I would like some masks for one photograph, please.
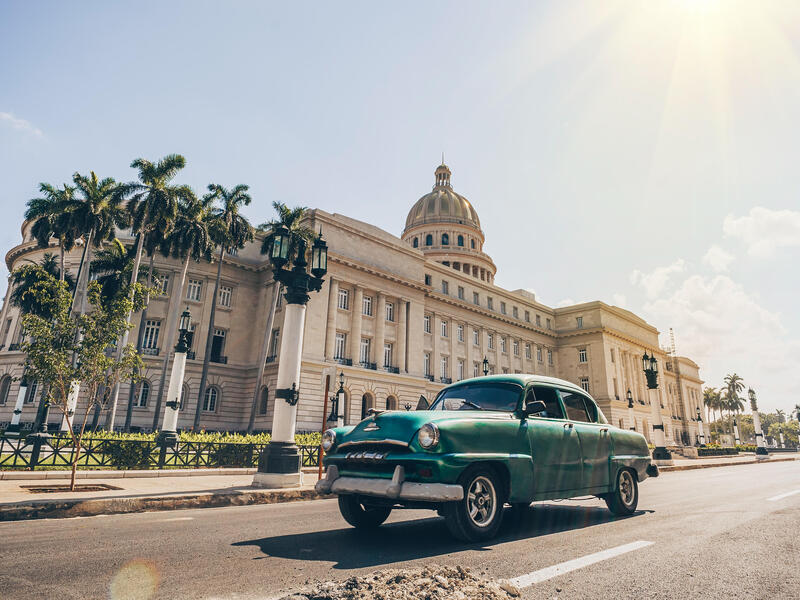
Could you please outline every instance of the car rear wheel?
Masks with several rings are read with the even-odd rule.
[[[615,490],[604,497],[605,501],[610,511],[614,514],[620,516],[626,516],[634,513],[638,504],[638,485],[636,476],[630,471],[624,469],[618,472],[616,483]]]
[[[472,542],[486,540],[495,536],[501,524],[503,513],[503,505],[504,501],[502,493],[501,479],[490,469],[480,467],[467,470],[459,480],[464,490],[464,497],[461,501],[445,503],[443,512],[448,529],[453,536],[461,540]]]
[[[388,507],[364,504],[359,497],[351,495],[339,495],[338,500],[340,512],[345,520],[354,527],[360,529],[367,529],[376,528],[382,524],[389,516],[392,509]]]

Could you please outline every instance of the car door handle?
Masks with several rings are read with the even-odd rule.
[[[573,424],[571,423],[566,423],[562,426],[565,428],[573,428]]]
[[[610,430],[607,428],[601,428],[600,431],[602,433],[608,432]]]

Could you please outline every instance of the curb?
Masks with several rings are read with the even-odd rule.
[[[258,471],[256,467],[250,468],[218,468],[184,469],[106,470],[99,469],[91,470],[77,470],[75,479],[102,479],[167,477],[252,475]],[[71,470],[38,470],[34,471],[20,470],[0,470],[0,480],[49,480],[70,479]],[[317,473],[317,467],[312,469],[304,468],[303,473]]]
[[[779,462],[793,461],[798,459],[791,457],[787,457],[773,458],[771,455],[770,458],[765,460],[748,460],[718,464],[709,463],[705,464],[685,465],[676,465],[659,467],[660,472],[670,472],[714,468],[730,466],[734,466],[758,464],[769,464]]]
[[[0,522],[48,518],[86,517],[104,514],[116,514],[198,508],[268,504],[317,499],[329,496],[318,494],[312,487],[293,490],[280,490],[210,493],[175,496],[165,496],[134,498],[79,499],[73,500],[47,500],[12,503],[0,505]]]

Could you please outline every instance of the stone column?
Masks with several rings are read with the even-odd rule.
[[[327,316],[325,348],[325,360],[332,360],[334,354],[336,330],[336,321],[338,309],[338,299],[339,283],[337,279],[329,278],[329,292]],[[271,331],[268,335],[271,335]]]
[[[501,374],[502,372],[501,361],[500,342],[501,333],[496,330],[494,337],[495,345],[494,343],[495,365],[495,374]]]
[[[71,382],[70,388],[67,401],[67,413],[69,414],[70,420],[68,424],[67,415],[63,415],[60,427],[60,431],[63,432],[68,431],[70,427],[74,427],[74,418],[73,420],[77,405],[81,382],[77,380]]]
[[[469,378],[473,377],[474,360],[472,356],[473,354],[473,335],[472,330],[475,328],[465,323],[464,327],[465,333],[465,378]]]
[[[431,374],[436,382],[437,378],[437,374],[440,369],[440,344],[439,340],[441,332],[441,327],[437,313],[430,312],[432,344],[431,363]]]
[[[407,372],[406,351],[407,346],[406,342],[407,332],[407,304],[405,300],[399,298],[398,303],[398,315],[397,338],[397,365],[400,373]]]
[[[189,349],[180,341],[178,346],[175,350],[170,378],[168,385],[167,398],[162,425],[162,429],[159,433],[159,442],[165,445],[172,445],[178,440],[177,427],[181,392],[184,379],[186,362],[187,356],[186,351]]]
[[[458,325],[455,320],[450,320],[448,334],[449,332],[449,371],[448,376],[455,382],[457,371],[457,364],[458,362],[456,349],[457,345],[456,332]]]
[[[4,437],[11,437],[15,438],[20,437],[20,420],[28,385],[26,377],[24,375],[21,379],[17,396],[12,416],[11,422],[4,432]]]
[[[483,359],[486,358],[488,359],[488,332],[486,328],[480,327],[480,333],[479,346],[480,350],[478,359],[479,367],[479,376],[483,376]]]
[[[380,292],[377,295],[377,311],[375,315],[375,354],[374,358],[376,363],[379,368],[384,366],[383,363],[385,336],[386,300],[386,295]]]
[[[362,326],[362,315],[363,289],[356,287],[354,293],[353,304],[351,308],[351,325],[350,330],[349,357],[353,362],[354,365],[359,363],[360,357],[360,346]]]

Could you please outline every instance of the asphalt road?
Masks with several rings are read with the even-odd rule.
[[[0,598],[146,598],[149,586],[157,586],[154,598],[270,598],[318,580],[341,579],[377,569],[429,564],[464,565],[493,578],[512,578],[601,551],[636,542],[653,542],[640,548],[531,585],[523,590],[523,598],[800,598],[800,461],[669,473],[642,483],[638,514],[615,520],[598,500],[534,504],[521,521],[505,520],[500,537],[488,544],[464,544],[450,539],[441,519],[427,511],[396,511],[385,526],[373,534],[360,534],[343,523],[334,500],[67,519],[0,523]]]

